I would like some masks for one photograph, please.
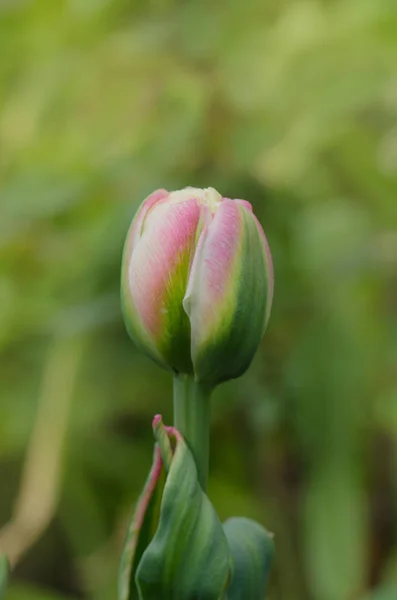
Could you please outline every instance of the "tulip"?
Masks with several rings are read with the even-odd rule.
[[[122,308],[128,332],[139,348],[161,365],[173,370],[177,374],[185,374],[211,388],[223,381],[240,376],[249,366],[261,340],[269,319],[273,294],[273,266],[269,247],[264,233],[248,202],[223,198],[214,188],[200,189],[189,187],[179,191],[169,192],[162,189],[151,194],[141,205],[130,227],[125,244],[122,267]]]
[[[247,519],[232,519],[222,527],[206,493],[209,468],[210,422],[210,398],[214,387],[223,381],[240,376],[249,366],[261,340],[269,319],[273,294],[273,266],[269,247],[264,233],[248,201],[223,198],[214,188],[200,189],[190,187],[179,191],[157,190],[143,202],[130,226],[123,253],[121,280],[122,309],[128,332],[139,347],[159,364],[173,371],[173,428],[165,428],[158,414],[152,422],[156,440],[155,462],[128,534],[120,571],[119,600],[130,598],[135,582],[140,598],[169,597],[187,600],[193,597],[208,598],[263,598],[273,549],[272,539],[262,527]]]

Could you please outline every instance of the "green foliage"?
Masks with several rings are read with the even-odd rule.
[[[130,524],[122,556],[119,575],[119,600],[156,600],[160,598],[191,600],[198,598],[205,600],[263,600],[265,593],[274,552],[273,536],[255,521],[245,518],[231,518],[222,526],[208,497],[201,488],[195,463],[187,444],[178,432],[164,427],[160,418],[153,426],[157,443],[155,447],[153,465]]]
[[[185,600],[200,598],[204,600],[217,600],[222,597],[229,580],[230,556],[227,541],[220,522],[211,503],[199,484],[197,470],[191,453],[183,438],[177,439],[174,453],[165,465],[168,472],[164,488],[156,482],[160,479],[161,465],[160,456],[156,456],[152,473],[133,522],[136,522],[136,545],[139,561],[136,568],[135,581],[131,581],[131,586],[137,585],[140,600],[172,599],[176,597]],[[135,596],[132,589],[128,595],[124,591],[124,570],[128,574],[128,570],[122,569],[121,573],[120,600],[128,600]],[[140,515],[147,506],[145,517],[138,530]],[[165,461],[164,443],[159,439],[163,461]],[[161,500],[160,510],[155,510],[156,500],[159,495]],[[128,557],[131,541],[127,538],[126,552]]]
[[[251,200],[268,236],[275,264],[275,304],[264,342],[249,371],[241,380],[223,386],[214,394],[212,449],[209,495],[221,519],[244,513],[267,525],[275,534],[277,553],[269,588],[270,600],[367,600],[396,592],[385,576],[396,567],[396,364],[397,171],[396,148],[397,15],[394,0],[235,0],[225,3],[171,0],[84,0],[0,2],[0,170],[0,523],[7,523],[17,505],[22,469],[39,409],[51,388],[54,404],[61,396],[68,428],[59,465],[59,495],[47,530],[22,558],[12,578],[16,587],[23,579],[32,585],[9,589],[11,599],[85,594],[94,600],[114,600],[118,562],[131,504],[137,499],[150,466],[152,443],[149,424],[158,411],[171,423],[171,378],[135,351],[124,330],[119,307],[119,275],[122,246],[131,219],[140,201],[156,187],[213,186],[226,195]],[[85,340],[72,372],[50,366],[54,343],[69,336]],[[47,451],[39,456],[37,490],[42,501],[46,464],[58,435],[50,418],[42,441]]]

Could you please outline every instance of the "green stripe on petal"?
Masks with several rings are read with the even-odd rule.
[[[183,308],[183,299],[186,292],[186,288],[188,277],[191,258],[193,251],[193,238],[190,252],[181,252],[177,258],[173,270],[169,274],[168,281],[164,291],[163,300],[163,304],[161,309],[163,317],[162,329],[163,333],[158,345],[158,348],[166,363],[172,366],[175,371],[193,375],[193,367],[190,354],[190,321]]]

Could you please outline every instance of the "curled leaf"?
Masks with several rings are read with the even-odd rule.
[[[140,559],[144,551],[150,542],[156,530],[158,522],[161,502],[165,479],[165,474],[162,461],[160,448],[156,445],[154,450],[153,465],[129,526],[120,565],[118,588],[118,600],[135,600],[139,597],[135,584],[135,574]]]

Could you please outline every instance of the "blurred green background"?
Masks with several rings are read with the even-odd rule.
[[[242,379],[221,386],[214,395],[210,496],[221,518],[243,514],[256,518],[275,533],[277,549],[269,600],[396,600],[397,594],[397,12],[395,0],[232,0],[220,3],[196,0],[0,0],[0,548],[13,556],[16,564],[7,600],[115,599],[117,564],[128,519],[152,460],[151,418],[159,411],[171,422],[171,377],[139,354],[126,336],[120,313],[118,288],[121,251],[128,225],[141,200],[157,187],[214,186],[226,196],[249,199],[260,218],[272,248],[276,279],[274,307],[268,331],[253,365]]]

